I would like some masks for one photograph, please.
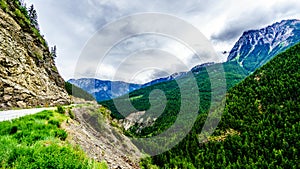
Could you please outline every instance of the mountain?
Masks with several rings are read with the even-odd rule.
[[[265,28],[258,30],[251,30],[244,32],[241,37],[230,52],[227,61],[235,61],[239,64],[245,69],[250,72],[252,72],[267,62],[276,55],[280,53],[299,42],[300,42],[300,20],[283,20]]]
[[[240,83],[229,90],[224,101],[226,102],[222,118],[218,126],[213,135],[208,137],[204,142],[199,143],[198,139],[204,123],[207,118],[207,113],[200,114],[192,130],[188,136],[176,146],[169,151],[157,156],[143,160],[142,165],[146,168],[154,164],[163,168],[299,168],[299,157],[300,143],[299,138],[300,122],[300,109],[299,105],[300,101],[300,44],[297,45],[278,55]],[[214,118],[209,120],[215,120]]]
[[[205,63],[203,64],[197,65],[191,69],[191,72],[197,73],[204,69],[206,68],[204,67],[210,66],[216,64],[213,62],[207,62],[209,63]]]
[[[234,67],[237,71],[242,72],[241,76],[247,75],[251,73],[263,65],[271,59],[276,55],[284,51],[288,48],[294,45],[298,42],[300,42],[300,20],[284,20],[274,24],[265,28],[258,30],[251,30],[244,32],[238,41],[234,46],[230,52],[227,61],[226,65],[230,62],[231,67]],[[181,78],[187,75],[189,72],[178,72],[166,77],[156,79],[150,82],[141,85],[137,84],[131,84],[123,82],[115,82],[105,81],[94,79],[83,79],[85,80],[79,79],[76,83],[76,80],[72,79],[69,82],[82,88],[95,97],[99,102],[115,98],[136,90],[157,84],[167,82]],[[210,66],[214,65],[216,63],[210,62],[193,67],[190,72],[197,74],[205,69]],[[116,85],[116,93],[112,96],[111,86],[110,82]],[[97,81],[96,86],[94,85],[94,81]],[[240,69],[244,69],[246,71],[240,71]],[[128,85],[132,87],[128,90]],[[89,80],[91,84],[88,83]],[[237,64],[234,66],[232,65]],[[236,75],[235,73],[232,74]]]
[[[229,55],[227,62],[221,64],[219,63],[206,63],[193,67],[190,72],[194,74],[199,87],[199,91],[205,93],[203,104],[207,107],[202,110],[207,110],[208,105],[207,101],[210,100],[210,88],[206,83],[210,84],[209,76],[219,76],[221,74],[214,72],[208,76],[207,69],[215,69],[222,73],[220,65],[224,67],[227,86],[227,89],[229,89],[242,80],[252,72],[263,65],[271,59],[277,54],[285,51],[289,47],[299,41],[300,42],[300,20],[284,20],[280,22],[259,30],[254,30],[246,31],[240,39],[234,46]],[[189,72],[179,73],[179,76],[171,76],[155,80],[154,81],[142,86],[142,88],[128,94],[132,103],[138,110],[143,111],[149,109],[149,99],[147,98],[153,89],[159,89],[167,93],[167,97],[173,101],[169,111],[173,109],[177,111],[174,105],[179,104],[179,100],[177,100],[179,89],[176,80],[182,79],[190,79],[185,77]],[[107,101],[102,103],[111,109],[115,117],[119,118],[123,118],[123,114],[127,114],[134,111],[134,109],[127,110],[124,108],[121,113],[117,110],[111,101]],[[157,119],[158,123],[153,125],[159,128],[169,126],[161,123],[169,123],[173,113],[169,112]],[[123,102],[126,102],[126,97],[117,98]],[[188,80],[184,83],[192,83]]]
[[[156,79],[142,85],[142,88],[145,87],[160,83],[169,81],[177,79],[182,77],[186,75],[188,73],[186,72],[176,72],[169,76]]]
[[[150,104],[149,96],[152,91],[156,89],[163,91],[168,101],[165,111],[157,118],[153,126],[150,126],[150,128],[158,128],[160,131],[172,124],[179,110],[181,94],[181,90],[179,84],[184,84],[186,90],[194,88],[193,84],[196,82],[200,93],[199,97],[202,104],[198,106],[200,106],[200,112],[207,110],[210,105],[211,88],[211,84],[210,79],[215,79],[216,83],[214,84],[214,88],[224,87],[223,86],[225,83],[225,90],[230,88],[242,80],[248,75],[246,71],[238,65],[233,62],[228,62],[222,63],[213,64],[209,66],[198,69],[198,71],[186,73],[186,75],[179,78],[168,81],[166,81],[142,88],[131,92],[127,95],[113,99],[126,106],[121,108],[116,108],[113,100],[108,100],[99,103],[109,108],[112,112],[112,116],[116,118],[123,119],[125,114],[127,115],[135,111],[135,110],[127,106],[128,97],[135,108],[140,111],[145,111],[149,109],[151,105],[155,107],[150,110],[158,112],[162,108],[156,105],[160,105],[160,101],[163,100],[162,96],[156,96],[154,102]],[[226,84],[223,80],[222,82],[219,77],[225,74]],[[141,132],[146,135],[149,128],[141,131]],[[212,70],[208,73],[207,69]],[[191,104],[194,100],[190,100]],[[191,97],[186,99],[193,98]],[[147,113],[144,115],[147,116]],[[146,118],[140,117],[146,119]]]
[[[57,70],[54,59],[45,40],[38,30],[31,22],[25,7],[21,6],[18,0],[10,1],[5,1],[1,0],[0,11],[0,109],[6,109],[18,107],[22,108],[40,106],[52,106],[62,104],[67,104],[70,102],[69,97],[64,87],[64,81]]]
[[[121,81],[117,81],[101,80],[93,78],[88,78],[72,79],[68,80],[68,83],[70,83],[82,89],[95,97],[98,102],[99,102],[116,98],[138,89],[139,89],[159,83],[170,81],[182,77],[186,75],[186,72],[178,72],[180,73],[175,73],[169,76],[157,79],[154,80],[144,84],[140,84],[128,83]]]
[[[137,89],[141,88],[142,85],[138,84],[133,84],[120,81],[110,81],[100,80],[92,78],[82,78],[80,79],[72,79],[68,80],[68,82],[86,91],[90,94],[98,101],[102,101],[107,100],[118,97]]]
[[[234,151],[230,152],[233,144],[229,142],[225,144],[221,143],[223,147],[229,147],[226,151],[233,154],[239,154],[233,158],[232,154],[227,160],[226,155],[220,155],[219,149],[221,150],[219,142],[223,141],[223,138],[239,135],[242,132],[234,127],[224,128],[232,124],[236,125],[246,120],[245,118],[256,120],[246,113],[256,110],[259,106],[265,109],[280,109],[281,106],[277,99],[284,101],[283,97],[287,97],[291,91],[295,91],[297,96],[299,83],[297,81],[299,73],[299,49],[299,45],[280,55],[269,64],[261,64],[257,67],[264,66],[249,76],[259,81],[265,74],[264,70],[271,78],[264,79],[264,83],[257,85],[256,81],[251,85],[252,80],[247,80],[247,86],[244,86],[244,78],[252,73],[242,65],[238,64],[237,60],[233,59],[224,63],[210,64],[197,67],[191,71],[196,79],[199,90],[199,97],[200,101],[198,117],[193,129],[187,137],[177,146],[172,150],[144,161],[146,166],[153,163],[163,168],[185,168],[189,166],[188,168],[196,168],[199,166],[206,168],[223,168],[218,164],[222,164],[223,156],[227,162],[223,164],[229,166],[233,163],[233,167],[243,163],[244,167],[248,161],[254,159],[260,164],[266,168],[266,164],[261,163],[257,158],[262,152],[258,153],[255,158],[252,156],[246,160],[242,161],[244,157],[241,155],[241,151],[245,152],[246,148],[240,147]],[[123,97],[116,98],[114,101],[110,100],[99,103],[112,110],[112,116],[120,120],[126,128],[126,133],[132,137],[151,137],[160,134],[174,124],[180,110],[181,102],[181,91],[178,84],[185,84],[187,89],[192,89],[192,85],[189,87],[193,79],[184,76],[177,79],[159,83],[136,90]],[[230,111],[225,108],[229,113],[225,115],[228,119],[221,122],[222,127],[209,139],[216,141],[205,144],[199,143],[197,139],[212,104],[211,99],[212,92],[211,80],[217,80],[224,67],[227,89],[230,92],[236,89],[235,85],[244,92],[239,93],[240,96],[233,96],[225,102],[228,105],[233,105],[241,99],[238,107],[231,108]],[[161,90],[166,95],[167,101],[164,111],[160,112],[161,108],[160,104],[164,97],[156,95],[154,100],[149,101],[149,97],[155,89]],[[132,121],[129,127],[126,119],[134,112],[144,112],[136,120],[135,125]],[[160,149],[159,145],[146,145],[136,145],[145,152],[149,152],[152,149]],[[260,106],[261,99],[258,99],[252,103],[253,99],[250,97],[261,97],[267,97],[263,103],[268,107]],[[287,103],[291,102],[291,106],[293,112],[297,112],[295,105],[295,94],[292,94],[293,99]],[[250,150],[254,152],[259,146],[255,142],[246,142],[257,146]],[[282,90],[281,94],[283,98],[277,98],[276,90]],[[246,137],[248,131],[244,131],[243,138],[244,142],[250,139]],[[252,125],[251,122],[244,125],[254,127],[259,123],[256,121]],[[186,99],[193,105],[193,94]],[[270,117],[274,119],[268,120],[267,125],[271,124],[274,128],[273,121],[276,118]],[[294,83],[291,88],[285,89],[281,89],[285,86],[291,86],[287,83]],[[287,48],[281,48],[276,51],[281,54]],[[213,87],[217,90],[221,85],[222,81]],[[268,153],[272,153],[274,147],[268,147]],[[261,62],[267,62],[274,57],[265,56],[269,58]],[[291,157],[295,157],[297,153],[289,152]],[[271,164],[275,157],[268,159],[268,163]],[[234,116],[227,117],[227,115],[232,113],[238,113]],[[132,104],[135,109],[130,106],[126,106],[126,102]],[[279,81],[276,80],[276,74],[280,74]],[[242,146],[239,140],[233,142]],[[271,143],[273,140],[268,140],[265,135],[264,139]],[[215,145],[210,147],[206,150],[206,145],[211,145]],[[115,100],[119,103],[117,108],[115,105]],[[200,146],[205,146],[203,152]],[[208,74],[208,70],[215,70]],[[250,106],[258,104],[256,108]],[[214,163],[218,167],[211,167]],[[268,158],[264,155],[261,159]],[[284,76],[279,72],[285,72]],[[263,145],[269,145],[265,141]],[[296,165],[294,160],[292,166]],[[218,159],[208,160],[217,157]],[[294,22],[290,22],[292,27]],[[257,53],[259,58],[261,53]],[[209,150],[215,152],[211,154]],[[268,95],[269,89],[272,90]],[[273,151],[277,152],[278,148]],[[267,115],[262,118],[267,118]],[[290,117],[291,122],[293,117]],[[273,84],[278,82],[279,84]],[[277,134],[273,133],[273,136]]]
[[[188,74],[188,72],[178,72],[168,76],[164,77],[153,80],[144,84],[140,84],[128,83],[120,81],[98,80],[100,79],[91,78],[69,79],[68,82],[82,89],[95,97],[98,102],[101,102],[107,100],[113,99],[129,93],[129,92],[150,86],[160,83],[166,82],[182,78]],[[215,63],[211,62],[208,62],[210,63],[205,63],[194,67],[190,70],[194,73],[197,73],[202,71],[207,66],[213,65]],[[112,92],[112,86],[114,86],[114,89],[115,93]]]

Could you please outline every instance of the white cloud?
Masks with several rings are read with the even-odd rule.
[[[173,15],[187,21],[196,27],[208,38],[212,40],[213,45],[218,53],[219,51],[230,50],[243,31],[250,29],[257,29],[284,19],[300,18],[300,3],[296,0],[262,0],[258,1],[246,0],[241,1],[231,0],[212,1],[196,0],[168,0],[164,1],[156,0],[152,1],[144,0],[89,0],[85,1],[79,0],[64,0],[60,1],[46,0],[28,0],[28,4],[33,3],[38,11],[39,21],[42,32],[51,46],[55,44],[58,48],[58,57],[56,61],[59,71],[66,80],[73,77],[78,59],[86,43],[94,34],[98,30],[108,23],[117,20],[118,18],[133,14],[145,12],[159,12]],[[192,61],[191,51],[187,50],[184,46],[175,42],[164,41],[161,39],[141,38],[128,40],[126,45],[119,46],[119,51],[115,50],[112,55],[116,56],[121,53],[128,55],[135,48],[152,48],[148,46],[166,51],[174,55],[189,68],[204,61]],[[97,74],[98,77],[105,78],[111,78],[113,71],[121,58],[117,57],[107,62],[105,66],[102,67],[103,71]],[[145,75],[136,76],[135,81],[144,81],[150,78],[156,78],[155,71],[146,71]],[[97,66],[93,66],[82,71],[81,76],[91,76],[96,73],[88,70],[96,70]],[[131,64],[132,70],[126,69],[127,72],[122,73],[128,80],[130,72],[138,67]],[[186,68],[176,66],[176,69],[171,69],[167,71],[182,71]],[[164,61],[171,64],[173,57],[166,57]],[[89,58],[82,63],[87,64],[95,61]],[[126,34],[127,30],[115,30]],[[227,59],[223,56],[219,61]],[[137,61],[140,59],[135,56]],[[160,66],[169,66],[161,64]],[[152,60],[156,60],[154,56]],[[138,64],[145,64],[140,62]],[[135,25],[134,28],[139,25]],[[178,28],[174,27],[174,30]]]

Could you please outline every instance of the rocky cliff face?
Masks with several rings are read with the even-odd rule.
[[[10,12],[0,9],[0,109],[3,109],[15,107],[22,107],[20,108],[38,106],[51,106],[59,104],[65,104],[69,103],[69,97],[64,88],[64,81],[59,74],[56,67],[53,59],[46,44],[41,43],[41,39],[30,28],[26,30]]]

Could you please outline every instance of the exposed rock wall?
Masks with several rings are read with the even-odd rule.
[[[5,109],[14,107],[18,107],[53,106],[59,104],[65,104],[69,103],[69,97],[64,88],[64,81],[59,74],[57,70],[53,59],[46,45],[42,44],[38,36],[31,31],[24,30],[12,16],[0,9],[0,109]]]

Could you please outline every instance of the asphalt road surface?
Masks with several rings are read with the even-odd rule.
[[[14,110],[0,111],[0,122],[2,121],[6,121],[15,119],[21,117],[32,114],[35,114],[42,111],[47,110],[52,110],[56,109],[55,107],[51,107],[49,108],[38,108],[28,109]]]

